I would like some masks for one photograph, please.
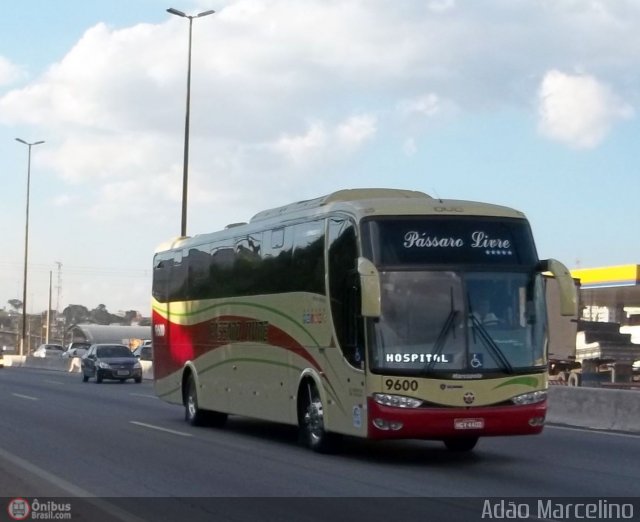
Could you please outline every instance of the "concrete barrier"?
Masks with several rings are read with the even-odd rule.
[[[4,358],[4,365],[8,367],[13,366],[24,366],[24,361],[25,363],[26,356],[14,355],[4,355],[3,360]]]
[[[11,355],[9,356],[4,356],[4,366],[24,367],[57,371],[62,371],[76,373],[80,373],[81,369],[81,360],[79,357],[71,358],[54,357],[46,358],[40,358],[28,356]],[[143,379],[149,380],[153,380],[153,367],[151,361],[140,361],[143,372]]]
[[[547,415],[547,422],[595,429],[623,431],[640,433],[640,392],[629,390],[605,389],[581,387],[570,387],[554,386],[549,388],[549,407]]]
[[[59,371],[69,371],[71,360],[67,358],[57,357],[41,357],[43,358],[26,356],[24,363],[24,367],[43,369],[47,369]]]

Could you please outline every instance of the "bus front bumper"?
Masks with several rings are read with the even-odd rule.
[[[439,439],[455,437],[499,436],[514,435],[528,435],[540,433],[543,429],[547,406],[547,401],[522,406],[508,405],[466,408],[450,407],[422,408],[400,408],[381,405],[369,397],[367,402],[368,406],[368,437],[374,439]]]

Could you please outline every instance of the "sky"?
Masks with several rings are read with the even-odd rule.
[[[640,263],[640,241],[637,234],[640,211],[640,3],[636,0],[401,0],[181,0],[177,5],[151,0],[32,0],[13,3],[0,20],[0,153],[1,197],[0,308],[23,293],[28,147],[14,139],[45,143],[31,147],[27,310],[32,314],[46,309],[51,292],[53,310],[79,303],[92,309],[103,303],[111,313],[136,309],[149,316],[152,257],[157,245],[180,235],[188,38],[188,20],[166,13],[170,6],[191,15],[212,9],[217,13],[193,20],[188,212],[187,234],[213,232],[232,222],[246,221],[262,210],[348,188],[381,187],[419,190],[439,198],[492,202],[522,210],[531,223],[540,258],[557,258],[572,269]]]

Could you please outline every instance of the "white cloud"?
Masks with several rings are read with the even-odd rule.
[[[403,100],[397,105],[400,112],[407,116],[416,115],[424,117],[430,117],[439,113],[442,108],[442,102],[436,93],[427,93],[423,95],[415,98]]]
[[[618,97],[611,88],[591,75],[569,75],[557,70],[551,70],[545,75],[539,90],[539,129],[545,135],[551,138],[578,148],[588,148],[597,146],[606,136],[616,121],[632,117],[634,113],[633,108]]]
[[[337,127],[336,131],[336,135],[339,142],[349,148],[356,148],[363,143],[373,137],[376,133],[376,118],[372,115],[361,115],[351,117]]]
[[[308,129],[302,134],[281,136],[271,147],[274,151],[299,165],[311,163],[318,161],[326,162],[336,158],[346,151],[354,151],[376,135],[376,118],[372,115],[363,114],[349,117],[342,122],[330,128],[323,122],[315,122],[309,125]]]
[[[66,194],[62,194],[55,196],[53,199],[53,205],[56,207],[65,207],[70,204],[73,200],[73,199],[70,195]]]
[[[7,85],[15,82],[25,77],[25,73],[23,69],[12,63],[6,58],[0,55],[0,85]]]
[[[292,136],[288,135],[282,136],[274,145],[274,149],[295,162],[300,163],[305,161],[326,147],[328,140],[326,131],[322,123],[313,123],[304,134]]]
[[[427,5],[429,9],[435,12],[445,12],[454,8],[456,4],[455,0],[430,0]]]

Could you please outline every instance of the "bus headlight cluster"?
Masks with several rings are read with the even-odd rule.
[[[416,408],[420,407],[423,403],[423,401],[413,398],[404,396],[378,393],[374,393],[373,398],[377,403],[382,405],[387,406],[402,408]]]
[[[536,391],[514,397],[511,399],[514,404],[519,405],[526,405],[533,404],[544,401],[547,397],[547,391]]]

